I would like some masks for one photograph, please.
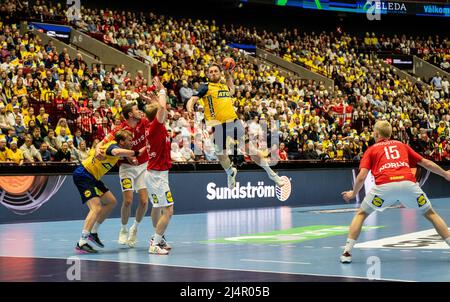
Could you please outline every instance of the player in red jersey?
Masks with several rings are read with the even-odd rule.
[[[155,228],[155,233],[150,242],[149,253],[153,254],[166,255],[169,253],[170,247],[163,237],[173,213],[173,200],[169,185],[168,174],[172,164],[170,154],[170,138],[164,124],[167,118],[166,103],[167,93],[164,87],[161,83],[158,78],[154,78],[154,84],[158,91],[158,98],[154,97],[153,103],[146,105],[145,113],[150,123],[146,130],[147,148],[149,158],[145,177],[148,191],[153,205],[152,218],[153,224]]]
[[[121,221],[122,225],[119,234],[119,238],[118,242],[123,245],[128,244],[129,247],[135,247],[136,241],[138,226],[147,212],[148,206],[148,195],[145,180],[145,172],[147,167],[148,157],[148,153],[146,152],[136,158],[128,159],[121,159],[119,162],[119,174],[123,200],[121,210]],[[115,134],[120,130],[127,130],[133,133],[132,150],[139,150],[146,146],[145,131],[150,123],[139,109],[136,103],[132,102],[124,106],[122,113],[126,120],[105,137],[102,142],[97,145],[96,150],[96,155],[101,157],[99,149],[102,145],[113,139]],[[131,207],[133,200],[133,191],[138,193],[140,202],[137,208],[134,223],[128,232],[127,227],[128,221],[131,214]]]
[[[401,202],[405,207],[419,210],[431,222],[438,233],[450,247],[450,233],[445,222],[432,207],[430,201],[417,182],[411,170],[418,165],[450,181],[450,171],[446,171],[433,162],[424,158],[407,145],[395,140],[390,140],[392,128],[388,121],[379,121],[375,124],[374,131],[375,144],[366,150],[360,164],[360,171],[357,177],[352,191],[348,191],[341,193],[346,203],[355,198],[361,189],[370,169],[375,177],[375,185],[365,197],[349,228],[349,234],[344,251],[340,259],[342,263],[350,263],[352,249],[359,235],[365,219],[374,211],[382,211],[396,202]]]

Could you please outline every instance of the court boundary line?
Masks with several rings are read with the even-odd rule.
[[[36,257],[22,256],[10,256],[0,255],[0,257],[21,258],[30,258],[51,259],[66,260],[70,258],[77,258],[81,260],[91,261],[108,262],[120,263],[125,264],[129,263],[130,264],[153,265],[167,267],[176,267],[194,269],[202,269],[221,270],[243,272],[264,273],[283,274],[298,275],[309,276],[330,277],[347,278],[362,279],[368,282],[373,281],[381,281],[404,282],[422,282],[420,281],[409,280],[395,279],[383,278],[371,280],[367,278],[358,276],[347,276],[328,274],[297,273],[289,272],[278,272],[259,270],[237,269],[210,267],[192,266],[180,265],[166,264],[148,263],[131,261],[125,262],[117,260],[97,259],[90,259],[80,258],[79,255],[73,255],[66,258],[58,257],[48,257],[40,256]]]

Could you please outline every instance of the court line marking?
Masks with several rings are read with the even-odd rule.
[[[125,264],[129,263],[132,264],[136,264],[151,265],[167,267],[175,267],[197,269],[226,270],[225,271],[251,272],[262,273],[285,274],[297,275],[310,276],[329,277],[350,278],[361,279],[369,281],[367,277],[342,275],[326,274],[299,273],[294,272],[274,271],[259,270],[237,269],[210,267],[191,266],[183,265],[166,264],[162,264],[147,262],[143,262],[129,261],[125,262],[117,260],[97,259],[81,258],[82,255],[78,255],[72,254],[66,258],[62,257],[26,256],[16,256],[0,255],[0,257],[23,258],[30,258],[51,259],[66,260],[70,257],[77,257],[81,260],[92,261],[111,262]],[[380,278],[379,280],[399,282],[421,282],[419,281],[398,279]]]
[[[300,262],[294,262],[282,261],[270,260],[252,259],[240,259],[240,261],[253,262],[258,262],[271,263],[275,263],[292,264],[298,264],[305,265],[309,265],[312,263]]]

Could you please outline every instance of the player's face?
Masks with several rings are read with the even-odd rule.
[[[208,77],[211,82],[217,82],[219,81],[221,76],[220,70],[217,66],[213,66],[208,69]]]
[[[138,108],[138,106],[133,106],[132,109],[132,118],[139,121],[142,117],[142,113]]]
[[[126,149],[131,149],[132,145],[132,136],[127,136],[125,140],[124,139],[123,147]]]

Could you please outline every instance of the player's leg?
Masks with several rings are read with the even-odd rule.
[[[431,201],[420,187],[418,183],[408,182],[402,182],[403,189],[402,194],[402,199],[401,203],[408,208],[413,208],[420,211],[424,216],[428,220],[432,223],[438,234],[444,239],[446,243],[450,246],[450,233],[447,225],[443,219],[440,216],[432,207]]]
[[[106,192],[102,194],[101,199],[100,197],[101,208],[97,216],[97,220],[92,228],[89,236],[89,240],[91,241],[99,247],[103,248],[104,246],[99,237],[98,232],[101,225],[111,213],[117,204],[117,201],[114,195],[107,189],[106,190],[104,186],[101,191],[103,192],[105,190]]]
[[[133,248],[136,244],[137,240],[137,235],[138,227],[139,225],[146,213],[148,208],[148,196],[147,189],[144,187],[138,191],[139,199],[139,203],[136,212],[135,220],[131,228],[130,229],[128,240],[128,245]]]
[[[165,239],[163,237],[166,230],[169,224],[170,220],[173,215],[173,205],[169,205],[171,206],[166,206],[161,208],[162,212],[159,220],[156,226],[155,233],[149,249],[149,253],[156,254],[168,254],[168,249],[165,243]]]
[[[259,150],[255,150],[254,148],[250,146],[252,144],[247,144],[248,147],[251,153],[249,154],[255,154],[250,156],[252,160],[252,161],[258,165],[265,170],[269,178],[276,183],[277,186],[282,187],[284,184],[284,182],[279,175],[274,172],[271,168],[268,160],[263,152]]]
[[[151,215],[153,225],[154,233],[156,233],[156,231],[158,223],[159,220],[162,215],[162,208],[152,208]],[[166,238],[164,234],[162,236],[162,242],[160,243],[163,247],[163,248],[167,250],[171,250],[172,248],[168,242],[167,243]],[[152,244],[154,240],[154,234],[151,238],[150,243]]]
[[[131,207],[133,199],[133,191],[131,190],[127,190],[122,192],[122,200],[123,200],[121,208],[121,228],[119,234],[119,238],[118,243],[122,245],[123,245],[127,244],[128,238],[128,231],[127,226],[131,212]]]
[[[131,215],[131,208],[133,200],[134,185],[133,166],[125,164],[121,164],[119,168],[119,174],[122,193],[121,218],[121,228],[119,232],[119,236],[118,243],[122,245],[127,244],[128,238],[128,230],[127,226],[129,219]]]
[[[446,243],[450,246],[450,232],[449,232],[447,224],[445,222],[436,211],[435,212],[433,208],[431,208],[425,213],[424,214],[425,218],[429,220],[433,225],[439,235],[444,239]]]
[[[216,155],[220,164],[225,171],[227,175],[227,184],[230,189],[234,188],[236,184],[236,180],[237,170],[236,168],[232,166],[232,163],[228,155],[227,144],[227,129],[231,127],[225,123],[224,124],[218,125],[214,127],[214,142]]]
[[[76,246],[76,250],[80,253],[97,253],[97,251],[91,247],[88,243],[89,238],[92,229],[97,220],[102,208],[100,198],[96,196],[86,201],[86,203],[89,208],[89,212],[85,220],[81,236]]]

